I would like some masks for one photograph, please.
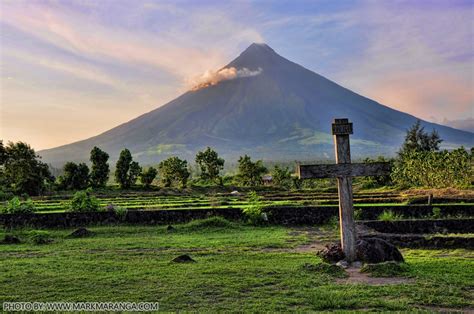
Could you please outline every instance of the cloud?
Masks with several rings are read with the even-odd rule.
[[[179,26],[170,26],[158,34],[142,29],[138,31],[128,29],[115,25],[108,25],[97,21],[87,15],[62,8],[24,3],[12,3],[3,4],[2,21],[22,31],[62,49],[81,56],[87,56],[104,60],[114,60],[118,62],[153,67],[157,70],[164,70],[184,80],[207,69],[218,67],[228,59],[227,53],[222,49],[216,49],[203,40],[202,44],[197,44],[201,35],[206,34],[226,42],[228,48],[231,41],[235,44],[243,42],[250,42],[263,39],[256,31],[242,25],[237,24],[221,14],[217,15],[207,14],[200,12],[191,14],[178,10],[172,12],[179,15],[176,19],[188,19],[192,25],[185,28]],[[218,21],[220,27],[214,27]]]
[[[210,70],[206,71],[201,75],[193,79],[190,83],[192,90],[196,90],[210,86],[217,85],[219,82],[224,81],[232,80],[238,78],[242,78],[256,76],[262,73],[263,69],[259,67],[257,70],[253,71],[246,68],[238,69],[234,67],[224,68],[216,71]]]
[[[470,11],[461,7],[429,6],[409,7],[405,5],[395,6],[377,1],[377,5],[371,4],[353,12],[351,18],[357,26],[367,29],[366,39],[367,45],[363,52],[356,55],[344,65],[343,69],[336,75],[336,79],[347,87],[393,108],[413,114],[425,119],[430,119],[434,115],[440,117],[446,116],[453,118],[472,116],[474,103],[474,66],[472,54],[468,54],[472,49],[473,32]]]

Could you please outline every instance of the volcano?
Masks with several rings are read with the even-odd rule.
[[[154,163],[173,155],[192,160],[197,151],[210,146],[227,159],[234,160],[244,154],[269,160],[312,160],[320,158],[333,158],[333,144],[330,128],[333,118],[349,118],[354,124],[354,134],[350,137],[354,157],[393,155],[402,143],[407,129],[418,119],[414,116],[395,110],[355,93],[279,55],[266,44],[252,44],[223,69],[233,68],[255,74],[231,77],[214,84],[206,84],[201,88],[194,88],[168,103],[99,135],[82,141],[39,152],[45,161],[54,165],[60,165],[67,161],[88,161],[90,151],[95,145],[108,152],[112,160],[116,160],[122,148],[129,148],[135,159],[143,163]],[[429,131],[436,129],[444,141],[443,146],[447,148],[463,145],[470,147],[474,145],[474,134],[449,127],[422,121],[422,125]]]

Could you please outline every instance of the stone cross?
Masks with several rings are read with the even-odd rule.
[[[337,178],[338,185],[339,207],[341,245],[346,257],[346,260],[350,262],[354,261],[356,257],[356,235],[353,206],[352,183],[352,177],[361,176],[375,176],[386,175],[390,173],[390,164],[385,162],[367,163],[351,163],[349,135],[353,133],[353,126],[348,119],[334,119],[332,126],[332,133],[334,137],[336,164],[306,165],[297,165],[297,171],[299,178],[303,179],[320,178]]]

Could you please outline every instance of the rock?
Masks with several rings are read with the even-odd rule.
[[[173,259],[172,262],[179,263],[192,263],[196,262],[195,260],[190,257],[191,256],[184,254],[186,255],[181,255]]]
[[[345,258],[344,252],[343,252],[339,243],[333,243],[335,244],[326,245],[326,248],[316,253],[323,261],[330,263],[336,263],[341,260]]]
[[[373,237],[375,238],[365,238],[357,241],[356,248],[357,260],[366,263],[372,264],[385,262],[390,261],[400,262],[404,262],[403,257],[400,252],[395,246],[388,242],[382,239]]]
[[[94,233],[85,228],[81,227],[70,234],[69,237],[76,238],[80,238],[85,237],[92,236]]]
[[[341,260],[337,262],[336,265],[336,266],[340,267],[344,269],[347,269],[349,267],[349,263],[348,262],[344,260]]]
[[[170,232],[172,232],[176,230],[177,229],[172,226],[173,225],[168,225],[167,227],[167,231]]]
[[[234,195],[236,195],[237,196],[242,194],[238,191],[236,190],[233,191],[229,194]]]
[[[5,235],[4,239],[1,241],[0,242],[2,244],[17,244],[21,243],[20,239],[18,237],[11,235]]]

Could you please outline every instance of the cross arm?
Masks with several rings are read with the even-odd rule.
[[[390,174],[391,168],[390,163],[384,162],[376,162],[374,163],[356,163],[334,164],[308,165],[297,165],[297,173],[300,179],[325,178],[347,177],[368,176],[378,176]]]

